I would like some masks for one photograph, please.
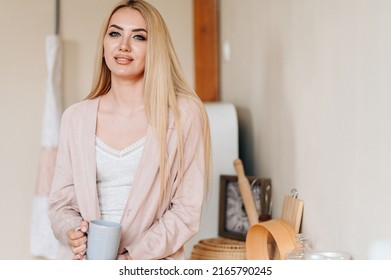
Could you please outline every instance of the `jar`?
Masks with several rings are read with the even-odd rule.
[[[295,240],[294,249],[286,254],[286,259],[289,260],[305,260],[307,255],[312,253],[312,248],[310,242],[310,241],[307,235],[302,233],[300,233],[295,235]]]

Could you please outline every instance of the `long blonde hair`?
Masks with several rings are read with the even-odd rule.
[[[211,143],[208,117],[202,102],[192,88],[187,82],[184,76],[171,40],[169,32],[164,20],[156,8],[147,2],[142,0],[131,0],[127,1],[122,1],[117,5],[113,9],[104,22],[100,36],[92,90],[86,99],[92,99],[105,94],[111,89],[111,75],[103,57],[103,40],[108,27],[109,22],[113,14],[118,10],[125,7],[136,9],[142,14],[145,20],[148,33],[147,46],[147,51],[144,75],[145,79],[144,92],[144,100],[147,117],[155,132],[157,137],[160,149],[160,159],[161,203],[167,194],[166,191],[169,172],[166,162],[167,147],[166,146],[169,110],[172,111],[178,138],[179,171],[178,178],[181,181],[183,173],[183,149],[184,149],[180,123],[180,115],[177,105],[177,98],[180,97],[190,98],[198,105],[202,119],[205,150],[205,169],[206,173],[205,180],[206,192],[208,188],[211,171]]]

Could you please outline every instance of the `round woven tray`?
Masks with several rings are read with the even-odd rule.
[[[198,244],[194,245],[191,255],[191,259],[196,260],[246,260],[246,246],[244,241],[240,241],[221,237],[207,239],[200,240]]]

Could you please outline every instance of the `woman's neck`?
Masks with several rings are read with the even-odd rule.
[[[136,82],[128,81],[124,81],[112,81],[111,88],[107,95],[109,102],[118,109],[125,111],[132,111],[140,108],[144,106],[144,81],[140,80]]]

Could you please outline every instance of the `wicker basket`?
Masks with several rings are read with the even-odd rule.
[[[191,255],[192,260],[246,260],[246,246],[244,241],[240,241],[221,237],[200,240],[198,244],[194,245]]]

